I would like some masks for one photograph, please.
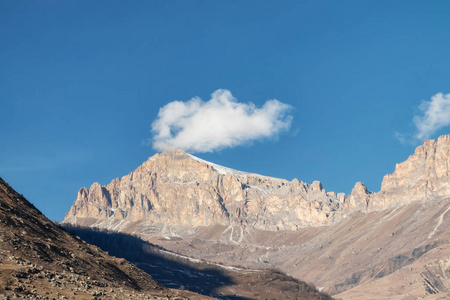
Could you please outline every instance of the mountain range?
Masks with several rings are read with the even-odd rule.
[[[312,282],[321,289],[344,299],[415,299],[422,297],[433,299],[450,295],[449,239],[448,230],[450,223],[446,215],[450,208],[450,134],[434,140],[427,140],[405,161],[396,165],[394,173],[384,176],[379,193],[369,192],[363,183],[357,182],[350,195],[326,191],[318,180],[309,184],[295,179],[291,181],[234,170],[208,162],[179,150],[168,151],[151,157],[133,172],[104,186],[94,183],[89,189],[82,188],[63,223],[94,228],[100,228],[136,235],[145,240],[171,251],[190,257],[228,265],[251,268],[277,268],[296,278]]]

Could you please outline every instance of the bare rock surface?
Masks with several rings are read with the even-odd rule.
[[[377,193],[370,205],[371,209],[382,209],[392,207],[417,201],[426,201],[437,198],[450,196],[450,135],[444,135],[435,140],[426,140],[424,144],[416,148],[415,153],[405,161],[397,165],[394,172],[385,176],[382,182],[381,191]]]

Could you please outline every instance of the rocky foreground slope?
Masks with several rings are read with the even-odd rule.
[[[450,257],[448,230],[450,223],[446,215],[449,210],[450,184],[450,134],[436,140],[427,140],[404,162],[397,165],[394,172],[383,179],[381,190],[376,193],[369,192],[362,183],[357,183],[349,196],[325,191],[320,182],[304,183],[295,179],[291,181],[237,171],[206,162],[178,150],[155,155],[133,172],[104,186],[95,183],[88,189],[81,189],[75,202],[66,216],[65,223],[113,229],[133,233],[169,249],[194,257],[205,258],[212,261],[251,267],[277,267],[294,276],[314,283],[325,290],[349,299],[405,299],[449,293],[450,268],[447,262]],[[381,288],[380,282],[393,288]]]
[[[87,244],[51,222],[23,197],[17,193],[6,183],[0,177],[0,295],[7,299],[25,298],[36,299],[211,299],[211,297],[206,297],[188,292],[167,289],[158,283],[149,275],[123,259],[112,257],[95,246]]]

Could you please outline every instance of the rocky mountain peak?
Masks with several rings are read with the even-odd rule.
[[[369,195],[370,193],[364,183],[360,182],[357,182],[351,192],[351,194],[356,196],[356,195],[360,196]]]
[[[450,169],[450,135],[445,135],[438,138],[438,140],[426,140],[423,145],[417,147],[414,154],[410,156],[407,160],[397,165],[393,174],[386,175],[382,183],[381,191],[386,191],[390,189],[401,188],[415,185],[424,180],[434,180],[448,177]]]
[[[405,161],[396,165],[395,171],[391,174],[386,175],[382,181],[381,190],[374,201],[373,206],[394,206],[400,204],[404,204],[422,199],[427,199],[443,197],[450,195],[450,135],[444,135],[435,140],[426,140],[423,145],[418,146],[413,154]]]
[[[342,195],[338,196],[334,193],[327,193],[319,181],[315,181],[311,185],[295,180],[291,181],[239,171],[215,164],[176,149],[153,155],[133,172],[104,186],[94,183],[90,189],[83,188],[79,191],[77,199],[71,209],[66,215],[65,222],[72,223],[77,222],[77,218],[107,220],[124,220],[132,222],[142,220],[159,223],[199,226],[242,224],[255,228],[272,230],[297,228],[327,224],[339,208],[343,199]]]
[[[190,158],[189,154],[182,150],[177,148],[172,149],[166,150],[157,156],[161,159],[178,160],[183,160],[190,159]]]
[[[310,189],[313,191],[322,191],[323,189],[322,183],[319,181],[312,181],[314,182],[310,185]]]
[[[357,182],[351,192],[348,196],[346,200],[345,207],[345,212],[343,213],[351,213],[358,210],[362,211],[366,211],[368,207],[372,194],[362,182]]]

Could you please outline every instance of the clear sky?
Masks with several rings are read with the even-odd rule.
[[[393,172],[396,163],[404,161],[425,138],[435,138],[450,131],[450,1],[147,1],[32,1],[0,0],[0,176],[26,197],[51,219],[62,220],[81,188],[97,181],[104,185],[132,171],[160,149],[178,146],[203,159],[232,168],[291,180],[296,178],[308,183],[320,179],[326,190],[349,193],[357,181],[363,181],[371,191],[379,191],[383,175]]]

